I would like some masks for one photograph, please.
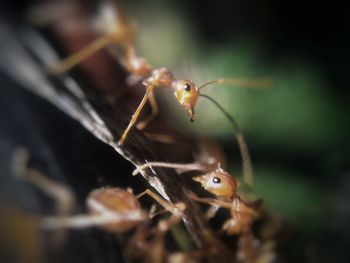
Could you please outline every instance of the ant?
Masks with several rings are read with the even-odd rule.
[[[171,204],[166,201],[153,192],[148,189],[136,196],[135,196],[130,188],[126,189],[115,187],[104,187],[98,189],[92,190],[89,194],[86,200],[87,206],[90,213],[86,214],[66,217],[45,217],[42,222],[43,229],[74,228],[84,228],[93,226],[97,226],[107,231],[115,233],[123,233],[134,228],[142,222],[146,221],[152,217],[152,212],[147,213],[141,209],[139,198],[145,195],[149,196],[163,206],[166,210],[170,212],[176,217],[181,218],[182,213],[185,209],[185,205],[183,203]]]
[[[225,222],[223,226],[224,231],[231,235],[245,233],[250,231],[253,221],[258,218],[259,215],[257,211],[261,203],[261,199],[252,203],[248,203],[242,200],[237,191],[237,181],[233,176],[222,169],[219,166],[216,170],[193,178],[193,180],[201,184],[204,189],[217,197],[216,199],[206,198],[200,198],[192,194],[192,198],[197,201],[230,209],[231,215],[232,218]]]
[[[230,174],[221,168],[219,163],[218,168],[214,170],[193,178],[193,180],[201,184],[204,189],[215,196],[217,198],[205,198],[199,197],[193,193],[189,193],[192,199],[199,202],[211,205],[211,208],[215,208],[215,210],[208,210],[208,219],[214,216],[218,208],[225,208],[230,210],[231,216],[222,226],[222,230],[229,235],[239,235],[239,246],[238,257],[247,262],[253,262],[253,259],[258,256],[259,241],[254,236],[252,229],[253,222],[260,217],[260,209],[262,201],[260,199],[253,202],[246,202],[238,195],[237,188],[238,184],[236,179]],[[159,167],[181,169],[182,171],[205,170],[209,167],[197,163],[187,164],[165,163],[159,162],[149,162],[137,168],[133,173],[134,176],[141,170],[146,168]]]
[[[100,27],[102,36],[78,52],[49,67],[50,72],[56,74],[62,73],[70,69],[96,52],[104,48],[108,48],[112,55],[118,58],[132,76],[136,76],[142,79],[142,84],[146,87],[146,91],[139,105],[131,118],[130,122],[118,141],[118,145],[123,145],[131,129],[135,124],[140,129],[145,128],[155,117],[158,113],[158,105],[154,93],[155,88],[170,88],[173,92],[178,103],[184,107],[188,114],[191,121],[195,121],[195,107],[199,97],[203,97],[211,101],[222,110],[222,107],[215,100],[200,92],[204,87],[215,84],[226,84],[254,88],[262,88],[271,86],[271,81],[266,79],[252,80],[233,78],[210,80],[201,85],[197,85],[190,80],[182,79],[176,79],[173,75],[171,71],[164,67],[156,68],[152,67],[144,58],[137,56],[134,45],[135,31],[133,27],[123,14],[119,8],[109,1],[102,4],[100,11]],[[245,174],[250,177],[247,181],[251,186],[253,177],[249,153],[244,138],[235,121],[230,117],[231,121],[234,125],[236,130],[236,136],[239,144],[243,162],[243,166],[246,171]],[[151,115],[136,124],[137,120],[147,101],[149,101],[151,108]],[[123,54],[119,55],[121,49]]]
[[[257,217],[258,215],[255,208],[259,207],[261,200],[256,201],[250,204],[242,200],[237,193],[237,188],[238,184],[236,179],[230,174],[221,168],[219,163],[217,169],[214,170],[193,178],[193,180],[201,184],[204,189],[217,197],[216,199],[208,198],[200,198],[191,193],[191,196],[194,200],[212,205],[231,209],[231,214],[232,218],[224,224],[223,229],[230,234],[237,234],[248,231],[252,223]],[[134,170],[133,175],[137,174],[142,170],[148,168],[159,167],[179,169],[183,171],[190,171],[197,170],[202,171],[208,169],[208,166],[197,163],[183,164],[173,163],[153,162],[149,162],[140,166]]]
[[[108,232],[115,233],[123,233],[136,228],[144,223],[145,227],[154,215],[167,211],[173,214],[168,218],[159,221],[158,226],[149,230],[146,227],[146,231],[142,236],[140,231],[136,231],[136,240],[143,239],[152,234],[155,239],[164,235],[170,228],[181,220],[183,213],[186,208],[185,204],[181,202],[174,204],[167,201],[148,189],[135,196],[130,188],[125,189],[117,187],[103,187],[91,191],[86,198],[86,202],[89,213],[85,214],[70,216],[69,214],[73,208],[74,200],[74,195],[70,189],[66,186],[51,180],[35,169],[28,167],[29,157],[29,153],[23,148],[18,148],[14,153],[13,170],[16,178],[30,183],[57,201],[58,205],[58,214],[55,216],[46,216],[40,219],[41,228],[47,230],[55,230],[55,234],[59,233],[60,240],[62,245],[63,230],[68,228],[79,229],[96,226]],[[165,210],[154,213],[153,208],[148,213],[142,209],[139,200],[143,195],[148,195],[162,206]]]

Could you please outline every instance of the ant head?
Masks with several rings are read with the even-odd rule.
[[[187,80],[174,80],[172,83],[172,87],[175,91],[174,94],[179,103],[185,108],[189,115],[191,121],[194,121],[195,117],[195,113],[194,108],[196,104],[199,95],[199,91],[197,86],[193,83]]]
[[[194,177],[193,180],[200,183],[204,189],[217,196],[227,198],[231,198],[236,194],[237,188],[237,183],[234,177],[219,167],[218,169],[213,172],[208,173],[197,177]]]

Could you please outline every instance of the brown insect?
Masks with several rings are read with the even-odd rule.
[[[115,187],[106,187],[93,190],[90,192],[86,200],[87,207],[90,213],[81,215],[71,216],[66,215],[71,212],[74,202],[74,195],[70,189],[66,186],[53,181],[35,169],[28,167],[29,153],[23,148],[19,148],[15,151],[13,165],[14,174],[18,180],[25,180],[37,187],[57,201],[57,215],[52,217],[44,217],[42,220],[42,227],[46,229],[75,228],[84,228],[94,226],[98,226],[108,231],[113,232],[121,233],[131,229],[141,222],[150,219],[152,212],[147,213],[142,209],[138,199],[145,195],[149,196],[161,205],[167,211],[180,218],[186,207],[182,202],[173,204],[165,200],[155,193],[148,189],[136,196],[135,196],[130,188],[126,189]]]
[[[140,194],[135,196],[130,189],[125,190],[121,188],[111,187],[107,187],[94,190],[87,196],[87,206],[90,214],[78,215],[67,217],[47,217],[42,220],[42,228],[49,230],[56,230],[62,228],[71,228],[78,229],[96,226],[105,231],[113,233],[123,233],[130,230],[135,229],[128,243],[128,252],[133,257],[141,258],[143,262],[163,262],[168,253],[165,243],[165,235],[173,226],[179,223],[182,218],[182,213],[185,209],[184,203],[171,204],[166,201],[148,189]],[[144,195],[148,195],[163,206],[165,210],[173,213],[170,217],[159,220],[156,226],[150,227],[150,220],[153,216],[153,212],[147,212],[142,209],[138,199]]]
[[[218,197],[217,199],[206,198],[202,198],[192,195],[192,198],[197,201],[224,208],[230,209],[231,213],[231,217],[223,226],[223,230],[229,234],[235,234],[246,233],[250,231],[253,222],[258,218],[259,214],[257,210],[260,204],[261,200],[251,203],[244,202],[237,193],[237,182],[234,177],[219,167],[218,169],[212,172],[193,178],[195,181],[199,182],[204,189]]]
[[[138,200],[142,195],[148,195],[164,207],[166,210],[171,212],[172,214],[181,218],[182,213],[185,209],[185,205],[183,203],[171,204],[166,201],[148,189],[136,196],[132,193],[131,189],[125,189],[114,187],[106,187],[93,190],[88,196],[86,201],[89,212],[89,214],[78,215],[66,217],[47,217],[42,220],[42,225],[44,229],[75,228],[84,228],[93,226],[97,226],[109,232],[120,233],[130,230],[142,222],[151,219],[151,213],[148,213],[143,210]]]
[[[73,207],[74,199],[74,193],[66,186],[56,182],[48,178],[43,174],[36,170],[28,167],[29,154],[24,148],[19,148],[15,151],[13,165],[13,171],[16,179],[26,181],[30,183],[57,201],[57,214],[54,216],[46,216],[39,219],[41,228],[45,230],[54,230],[53,237],[60,237],[61,245],[64,243],[63,235],[67,234],[64,230],[68,228],[75,229],[81,229],[96,226],[107,232],[116,233],[123,233],[130,230],[135,229],[129,242],[129,247],[133,247],[132,257],[137,249],[142,252],[142,258],[143,262],[161,262],[166,257],[168,253],[165,246],[165,235],[172,227],[181,221],[183,212],[186,207],[182,202],[174,204],[167,201],[148,189],[136,196],[130,188],[126,189],[115,187],[105,187],[93,190],[87,195],[86,202],[89,213],[71,216],[70,213]],[[155,226],[151,226],[151,219],[156,215],[152,208],[148,212],[142,209],[139,199],[146,194],[160,204],[166,210],[158,211],[157,214],[166,212],[170,212],[171,216],[166,218],[162,218]]]
[[[207,213],[208,219],[214,216],[219,208],[225,208],[230,210],[230,217],[223,225],[221,229],[229,235],[239,235],[238,244],[237,259],[242,262],[256,262],[257,259],[265,255],[263,251],[260,251],[260,242],[254,235],[252,231],[252,225],[260,216],[260,209],[262,201],[258,200],[253,202],[246,202],[237,194],[237,180],[230,174],[224,170],[219,165],[217,169],[214,170],[193,178],[193,180],[201,184],[204,189],[214,195],[216,198],[205,198],[199,197],[193,193],[190,193],[191,198],[196,201],[207,204],[211,206]],[[139,167],[134,171],[134,175],[138,173],[141,169],[156,167],[162,167],[178,169],[184,171],[203,170],[207,170],[209,166],[197,163],[189,164],[161,163],[162,162],[149,162]],[[263,262],[271,262],[269,261],[260,261]]]
[[[99,18],[100,22],[101,36],[89,45],[81,50],[58,63],[51,66],[50,71],[56,74],[62,73],[68,70],[87,58],[100,49],[108,47],[112,54],[118,58],[127,69],[131,75],[140,77],[147,91],[144,96],[132,117],[127,127],[118,142],[121,146],[125,141],[131,128],[135,125],[140,129],[145,128],[154,118],[158,112],[158,106],[155,98],[154,91],[157,88],[170,88],[173,92],[178,103],[184,107],[188,114],[191,121],[195,120],[195,107],[200,96],[209,99],[221,109],[226,116],[227,114],[218,103],[208,96],[201,93],[201,90],[208,85],[219,84],[229,84],[244,87],[261,88],[270,86],[271,82],[266,79],[254,80],[240,79],[236,78],[220,79],[208,81],[201,85],[197,85],[189,80],[175,78],[170,70],[163,67],[159,68],[153,68],[144,58],[137,56],[134,46],[135,38],[135,31],[120,9],[110,2],[102,5]],[[239,144],[246,176],[251,177],[246,180],[249,185],[252,185],[253,171],[252,173],[251,162],[248,149],[243,136],[231,115],[229,120],[233,123],[236,130],[236,136]],[[149,101],[152,111],[151,115],[144,120],[136,124],[140,114],[147,101]]]
[[[215,198],[203,198],[191,193],[191,198],[196,201],[211,205],[211,209],[207,211],[208,218],[214,216],[218,208],[225,208],[230,210],[230,218],[223,224],[222,229],[225,232],[230,235],[239,235],[237,258],[243,262],[255,262],[256,259],[267,255],[260,251],[259,252],[260,242],[254,235],[252,231],[252,225],[260,216],[261,199],[253,202],[246,202],[237,194],[237,181],[233,176],[222,169],[220,166],[214,170],[193,178],[193,180],[201,184],[204,189],[217,197]],[[207,170],[208,166],[196,163],[190,164],[160,163],[162,162],[149,162],[136,169],[133,174],[137,174],[141,168],[142,169],[157,167],[164,167],[177,169],[181,169],[182,171],[203,170]]]
[[[215,170],[193,178],[194,181],[199,182],[204,189],[217,197],[218,198],[200,198],[193,194],[192,193],[192,198],[197,201],[224,208],[227,208],[231,210],[231,218],[224,224],[223,229],[230,234],[237,234],[249,231],[253,221],[259,216],[256,209],[259,205],[260,201],[255,202],[250,204],[242,200],[237,193],[237,182],[235,178],[220,167],[220,166]],[[209,167],[205,165],[195,163],[191,164],[180,164],[156,162],[149,162],[137,168],[133,173],[135,176],[140,170],[155,167],[162,167],[180,169],[183,171],[205,170]]]
[[[23,148],[19,148],[14,152],[13,171],[17,179],[27,181],[46,193],[58,202],[57,215],[53,217],[44,217],[42,220],[42,227],[46,229],[75,228],[84,228],[94,226],[98,226],[108,231],[120,233],[124,232],[133,228],[142,221],[148,220],[151,216],[151,212],[147,213],[142,210],[140,203],[138,199],[145,195],[149,196],[174,215],[181,218],[182,212],[186,209],[185,204],[181,203],[174,204],[170,203],[148,189],[136,196],[132,192],[130,188],[126,190],[122,188],[112,187],[107,187],[96,189],[90,192],[86,200],[87,206],[90,213],[81,215],[71,216],[66,215],[72,210],[74,202],[74,195],[68,187],[51,180],[35,169],[28,167],[29,155],[28,151]]]

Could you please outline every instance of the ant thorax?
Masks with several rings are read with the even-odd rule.
[[[137,57],[130,60],[130,67],[129,69],[134,75],[143,76],[149,75],[151,72],[151,65],[149,65],[146,59],[141,57]]]
[[[150,77],[147,78],[144,83],[146,85],[152,85],[156,87],[171,87],[172,83],[174,80],[173,73],[172,75],[171,71],[164,67],[160,68],[159,68],[152,70]]]

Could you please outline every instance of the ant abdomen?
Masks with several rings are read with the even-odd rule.
[[[108,223],[100,226],[102,228],[108,231],[120,233],[127,231],[131,229],[141,221],[145,219],[145,214],[144,216],[139,202],[136,196],[128,191],[121,188],[111,187],[107,187],[94,190],[89,194],[87,200],[87,204],[88,208],[92,214],[96,215],[109,213],[114,216],[118,215],[118,220],[116,220],[112,223]]]

